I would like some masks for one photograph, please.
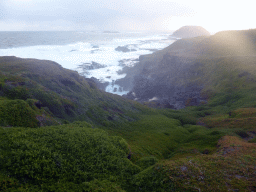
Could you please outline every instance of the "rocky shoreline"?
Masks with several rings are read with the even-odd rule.
[[[172,45],[164,49],[153,53],[154,54],[140,56],[139,59],[132,61],[135,63],[131,66],[125,66],[126,59],[118,62],[124,67],[118,74],[127,74],[124,78],[116,80],[115,83],[116,84],[123,88],[124,91],[130,91],[126,94],[123,97],[146,104],[152,107],[163,108],[181,109],[192,105],[198,105],[203,102],[207,102],[205,98],[200,94],[204,86],[198,82],[190,83],[191,79],[192,79],[203,74],[199,69],[201,64],[198,60],[197,54],[193,54],[189,56],[180,52],[176,53],[177,47]],[[103,90],[107,87],[108,83],[103,83],[95,78],[91,78],[96,84],[99,89]]]

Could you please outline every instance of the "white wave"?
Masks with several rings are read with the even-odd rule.
[[[120,95],[127,94],[128,92],[129,91],[124,91],[123,92],[122,87],[118,86],[120,85],[112,84],[110,83],[106,88],[106,92],[107,92]]]
[[[119,64],[119,60],[128,60],[123,64],[127,66],[132,66],[137,63],[131,60],[137,60],[140,55],[153,53],[148,49],[160,49],[165,47],[169,45],[165,41],[161,41],[164,37],[161,35],[147,35],[149,36],[135,38],[127,37],[114,39],[110,41],[103,40],[102,42],[98,42],[96,48],[94,47],[95,43],[84,42],[80,42],[72,44],[66,45],[41,45],[35,46],[14,48],[8,49],[0,49],[0,56],[15,56],[23,58],[34,58],[38,59],[51,60],[57,62],[65,68],[75,70],[80,73],[84,73],[79,66],[84,63],[90,63],[93,61],[107,66],[108,67],[88,71],[86,78],[94,77],[104,82],[112,83],[112,82],[125,77],[126,74],[119,75],[117,72],[123,68]],[[128,93],[119,90],[123,90],[118,85],[111,85],[107,86],[106,91],[109,92],[122,95]],[[135,49],[138,51],[128,52],[119,52],[114,50],[119,46],[126,46],[131,49]]]

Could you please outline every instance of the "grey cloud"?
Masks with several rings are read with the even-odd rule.
[[[94,25],[95,27],[102,28],[111,26],[115,29],[114,23],[121,21],[128,20],[139,25],[150,26],[150,24],[155,18],[167,16],[178,16],[184,14],[189,14],[193,13],[193,10],[179,4],[173,2],[154,0],[114,0],[72,0],[8,0],[0,0],[0,19],[12,20],[18,22],[33,24],[37,22],[52,22],[61,20],[79,25]],[[116,26],[122,26],[118,22]]]

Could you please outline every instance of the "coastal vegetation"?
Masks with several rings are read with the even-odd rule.
[[[244,46],[240,50],[231,43],[232,39],[227,39],[226,47],[220,46],[219,51],[217,45],[224,42],[219,39],[232,34],[241,38],[245,35],[250,39],[250,47],[255,46],[255,30],[236,32],[225,32],[213,36],[179,40],[173,45],[180,55],[185,45],[189,54],[194,50],[199,65],[190,71],[197,71],[196,75],[188,75],[186,81],[181,80],[183,85],[197,84],[204,87],[199,91],[204,100],[197,105],[193,105],[190,98],[186,100],[186,107],[178,110],[160,107],[154,101],[141,103],[98,90],[95,83],[80,76],[77,72],[65,69],[55,62],[30,59],[22,59],[14,57],[0,57],[0,187],[0,191],[143,191],[256,191],[256,122],[255,51]],[[173,51],[173,46],[145,57],[145,59],[152,57],[156,60]],[[203,46],[204,54],[198,49]],[[233,52],[227,50],[231,45]]]

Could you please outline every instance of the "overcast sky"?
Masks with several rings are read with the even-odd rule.
[[[243,29],[256,28],[256,22],[254,21],[256,17],[255,5],[253,0],[216,0],[212,1],[206,0],[119,0],[0,0],[0,31],[18,31],[25,30],[29,31],[54,30],[175,30],[182,26],[189,25],[199,25],[211,32],[215,32],[223,30]]]

